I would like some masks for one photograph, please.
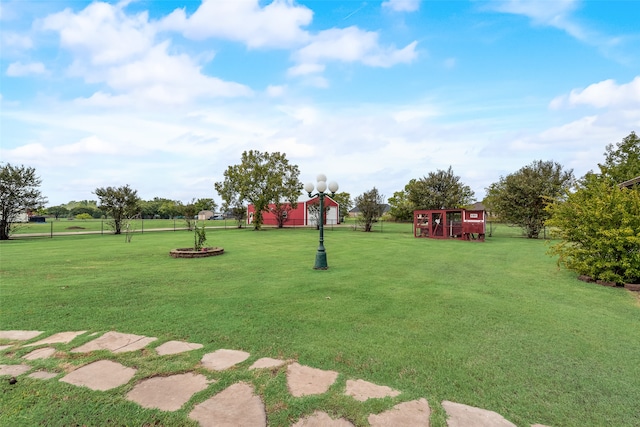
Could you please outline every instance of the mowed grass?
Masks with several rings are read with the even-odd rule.
[[[318,408],[364,427],[368,413],[379,413],[399,402],[425,397],[433,408],[432,426],[446,426],[441,400],[449,400],[496,411],[521,427],[537,423],[555,426],[640,426],[640,302],[636,293],[579,282],[573,273],[557,268],[554,259],[546,256],[546,242],[518,238],[519,231],[500,225],[485,243],[413,239],[410,224],[384,224],[383,232],[361,233],[347,227],[325,232],[329,271],[313,271],[318,232],[310,229],[216,230],[207,232],[208,244],[225,248],[224,256],[199,259],[174,259],[168,256],[169,249],[191,245],[193,236],[188,232],[138,234],[127,244],[122,236],[75,236],[50,239],[22,239],[0,243],[0,329],[35,329],[51,333],[75,330],[101,332],[110,330],[159,337],[150,347],[175,339],[203,343],[204,349],[180,355],[159,357],[149,350],[113,355],[105,351],[84,355],[61,353],[58,357],[32,363],[61,373],[67,367],[106,357],[139,369],[136,378],[192,370],[203,354],[222,348],[246,350],[252,357],[236,369],[221,373],[201,372],[219,381],[174,413],[145,409],[123,399],[131,384],[106,392],[96,392],[58,382],[21,378],[17,385],[0,382],[0,407],[0,425],[193,425],[185,419],[192,407],[238,380],[252,382],[267,407],[269,425],[286,426]],[[245,369],[260,356],[293,359],[304,365],[340,372],[337,384],[325,395],[293,399],[286,391],[285,369],[256,373]],[[363,404],[341,395],[346,379],[362,379],[403,391],[398,398],[374,399]],[[17,363],[27,349],[0,353],[0,363]],[[59,350],[66,350],[91,339],[87,334]]]

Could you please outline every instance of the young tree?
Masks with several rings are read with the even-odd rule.
[[[122,223],[139,214],[139,199],[137,195],[137,190],[133,190],[127,185],[120,187],[112,187],[98,188],[93,192],[99,197],[99,208],[105,211],[111,217],[107,224],[114,230],[114,234],[121,234]]]
[[[36,176],[35,169],[31,167],[19,166],[14,166],[9,163],[0,166],[0,240],[8,240],[15,229],[17,220],[29,210],[34,210],[43,207],[47,200],[41,194],[39,187],[41,183],[41,179]]]
[[[412,180],[405,188],[408,194],[408,200],[413,205],[413,209],[445,209],[458,208],[467,205],[473,200],[474,194],[472,190],[467,186],[460,182],[460,177],[455,175],[450,165],[447,171],[439,170],[435,172],[430,172],[427,177],[424,177],[418,180]]]
[[[196,206],[196,202],[194,198],[190,202],[181,206],[181,214],[182,214],[189,231],[193,229],[193,224],[195,223],[195,219],[199,211]]]
[[[360,213],[358,220],[363,226],[364,232],[371,232],[373,223],[377,221],[382,215],[384,207],[384,196],[380,194],[375,187],[372,189],[355,198],[355,206],[359,209]]]
[[[254,229],[259,231],[263,222],[262,213],[268,211],[270,203],[279,203],[287,200],[294,209],[297,205],[297,199],[301,192],[302,184],[299,180],[299,171],[298,166],[290,164],[284,153],[271,153],[251,150],[243,152],[240,164],[231,166],[224,172],[224,181],[214,183],[217,191],[228,206],[241,205],[246,201],[253,204],[255,208],[255,215],[253,221]]]
[[[321,218],[320,211],[320,206],[319,199],[317,198],[312,202],[307,204],[308,213],[309,217],[309,222],[313,222],[318,230],[320,226],[320,221],[326,219],[326,213],[330,211],[330,206],[327,206],[325,201],[324,210],[324,214]]]
[[[277,222],[278,228],[283,228],[284,224],[289,219],[288,214],[293,208],[291,204],[278,201],[273,204],[273,207],[267,210],[272,213],[275,217]]]
[[[525,230],[528,238],[537,238],[550,214],[545,208],[550,202],[562,198],[573,183],[574,179],[572,170],[564,171],[561,165],[552,161],[543,162],[539,160],[505,177],[501,177],[499,181],[490,185],[487,189],[487,196],[485,200],[489,209],[503,221],[512,224],[519,226]]]

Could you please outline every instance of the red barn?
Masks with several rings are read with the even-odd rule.
[[[314,212],[313,206],[317,206],[319,201],[317,196],[313,198],[299,203],[295,209],[291,209],[289,203],[284,203],[285,207],[289,208],[286,212],[286,220],[284,225],[289,226],[306,226],[310,225],[315,226],[317,222],[317,216]],[[340,223],[339,210],[339,204],[329,196],[325,196],[324,201],[325,212],[324,219],[324,224],[331,225],[335,225]],[[276,216],[271,210],[275,208],[275,204],[269,204],[270,212],[263,212],[263,224],[278,226],[278,221]],[[255,213],[255,206],[251,203],[247,209],[247,224],[252,224]]]
[[[441,239],[484,240],[485,236],[485,225],[486,219],[484,210],[446,209],[440,210],[420,210],[414,211],[414,236]]]

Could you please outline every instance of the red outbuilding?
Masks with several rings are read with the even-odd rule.
[[[443,239],[478,240],[485,241],[486,216],[484,210],[446,209],[439,210],[418,210],[414,211],[414,237],[421,237]]]
[[[289,203],[284,204],[287,208],[285,226],[315,226],[317,223],[317,214],[314,213],[314,205],[316,213],[319,200],[317,196],[306,201],[298,202],[296,208],[292,209]],[[339,209],[339,204],[330,197],[325,195],[324,202],[325,209],[324,220],[324,224],[329,225],[335,225],[340,224]],[[263,212],[263,224],[278,226],[277,216],[272,212],[276,205],[270,203],[268,212]],[[251,203],[247,209],[247,224],[252,224],[255,213],[255,206]]]

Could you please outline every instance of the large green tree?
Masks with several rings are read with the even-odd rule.
[[[545,208],[551,202],[562,198],[574,182],[573,170],[564,171],[561,164],[551,161],[544,161],[538,160],[505,177],[501,177],[499,181],[490,185],[487,189],[487,196],[484,201],[488,209],[502,221],[521,227],[525,232],[528,238],[537,238],[550,214]]]
[[[403,190],[394,192],[393,196],[389,198],[388,202],[390,206],[389,214],[397,221],[412,221],[413,217],[414,206],[409,199],[409,189],[415,184],[416,180],[412,179],[405,187]]]
[[[0,240],[8,240],[11,234],[15,229],[17,221],[30,210],[35,210],[43,207],[46,202],[39,189],[42,180],[37,176],[34,168],[25,166],[14,166],[9,163],[4,165],[0,165]]]
[[[367,232],[371,231],[374,223],[382,216],[384,208],[384,196],[380,194],[378,190],[374,186],[374,188],[361,194],[354,199],[355,206],[359,209],[358,222],[363,226],[363,231]]]
[[[99,208],[107,213],[110,218],[107,223],[114,231],[115,234],[121,234],[122,224],[140,214],[140,209],[139,204],[140,200],[137,195],[137,190],[130,189],[129,185],[118,187],[110,187],[98,188],[93,192],[99,197]]]
[[[227,206],[237,206],[247,202],[253,204],[255,208],[253,224],[255,230],[260,230],[263,223],[263,212],[268,212],[270,203],[276,203],[289,202],[294,209],[297,205],[297,200],[301,192],[302,184],[299,180],[299,170],[297,165],[290,164],[284,153],[275,152],[271,153],[251,150],[243,152],[240,164],[229,166],[224,173],[224,181],[214,183],[215,187]]]
[[[460,177],[455,175],[451,166],[446,171],[438,170],[435,172],[431,172],[425,177],[416,180],[412,180],[405,188],[409,202],[413,205],[413,209],[446,209],[459,208],[469,204],[473,200],[474,194],[472,190],[461,182]]]
[[[56,220],[58,220],[62,216],[68,215],[69,213],[69,209],[63,205],[56,205],[58,206],[53,206],[49,207],[46,209],[46,213],[50,215],[53,215]]]
[[[600,170],[599,176],[613,184],[617,184],[640,176],[640,138],[633,132],[632,132],[620,142],[615,145],[611,144],[607,145],[605,153],[605,161],[598,165]]]
[[[567,192],[567,200],[554,202],[547,209],[551,217],[547,224],[552,226],[561,241],[553,245],[548,252],[558,256],[558,263],[579,273],[597,279],[619,283],[640,283],[640,183],[630,188],[619,186],[621,182],[629,181],[640,176],[640,141],[633,131],[619,143],[606,145],[605,161],[598,165],[599,173],[589,172],[578,182],[573,192]]]

